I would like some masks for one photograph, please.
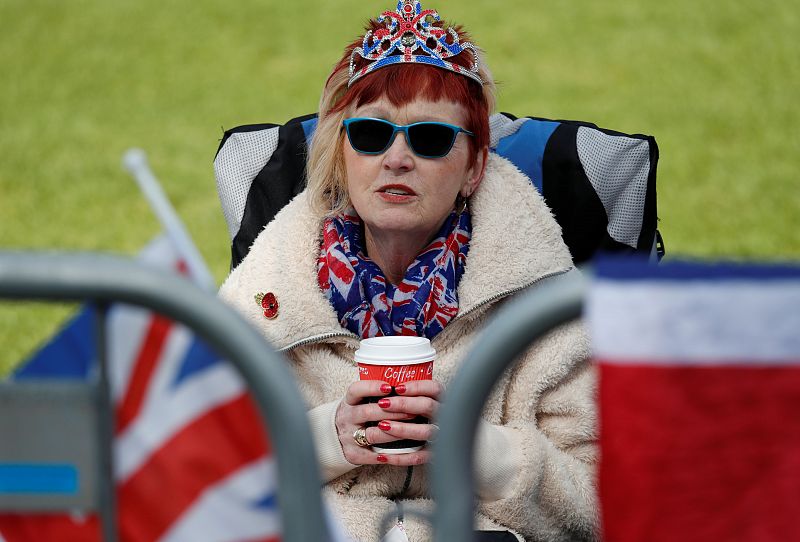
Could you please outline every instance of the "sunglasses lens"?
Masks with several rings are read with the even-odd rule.
[[[422,122],[408,126],[407,131],[409,144],[414,153],[420,156],[430,158],[438,158],[446,156],[450,151],[455,141],[458,130],[448,125],[435,122]],[[347,134],[352,148],[359,153],[376,154],[383,153],[389,146],[395,133],[395,127],[388,122],[376,119],[356,119],[346,123]]]
[[[358,152],[365,153],[380,153],[387,147],[393,133],[393,128],[390,124],[377,120],[365,119],[352,122],[347,126],[347,131],[351,146]]]
[[[456,135],[456,131],[452,128],[445,125],[434,123],[421,123],[409,127],[408,132],[411,146],[415,153],[422,156],[429,157],[442,157],[448,154],[453,145]]]

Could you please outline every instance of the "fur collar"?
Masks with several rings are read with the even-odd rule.
[[[470,201],[473,230],[464,274],[459,283],[459,315],[483,312],[474,310],[536,281],[546,275],[565,271],[572,267],[571,256],[562,240],[560,228],[529,179],[505,159],[493,154],[489,157],[485,177]],[[308,338],[331,334],[356,337],[339,325],[335,312],[318,286],[316,265],[320,243],[321,221],[309,208],[307,195],[304,191],[279,212],[255,240],[248,255],[221,286],[220,295],[250,318],[276,348],[286,348]],[[272,320],[266,319],[255,299],[256,294],[272,292],[279,303],[278,316]]]

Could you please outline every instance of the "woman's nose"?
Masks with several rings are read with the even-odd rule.
[[[390,170],[407,171],[413,169],[414,166],[413,153],[408,145],[405,134],[400,131],[394,134],[394,139],[384,154],[383,165],[385,169]]]

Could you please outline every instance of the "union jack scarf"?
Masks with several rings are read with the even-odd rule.
[[[380,268],[365,253],[364,235],[361,220],[352,209],[342,215],[326,219],[323,225],[323,237],[318,264],[318,281],[337,313],[342,326],[363,338],[387,335],[412,335],[433,339],[458,312],[457,286],[463,272],[471,236],[471,218],[467,210],[459,214],[451,212],[436,237],[417,257],[409,267],[402,282],[396,286],[389,283]]]

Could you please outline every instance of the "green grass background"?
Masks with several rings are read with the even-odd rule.
[[[108,251],[134,255],[160,228],[134,183],[120,168],[121,154],[132,145],[144,148],[158,177],[219,282],[226,275],[229,253],[227,233],[216,194],[211,163],[223,128],[263,121],[281,122],[315,110],[322,83],[347,41],[359,35],[365,19],[393,6],[391,1],[241,0],[237,2],[202,0],[159,2],[152,0],[2,0],[0,12],[0,249],[71,249]],[[513,0],[438,0],[431,4],[450,20],[465,25],[484,49],[499,86],[499,109],[521,115],[588,120],[608,128],[656,135],[661,153],[658,178],[660,226],[670,255],[748,259],[798,259],[800,255],[800,137],[797,98],[800,93],[800,5],[778,0],[711,2],[687,0],[624,2]],[[5,302],[0,308],[0,374],[51,333],[74,307]]]

